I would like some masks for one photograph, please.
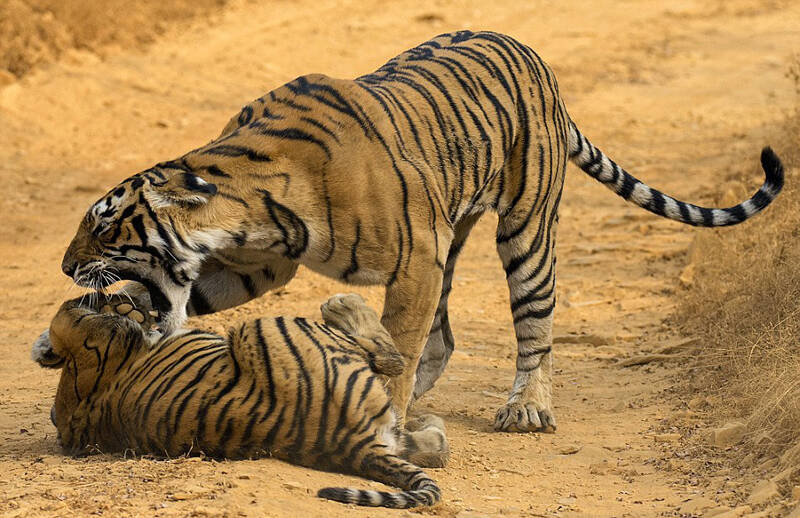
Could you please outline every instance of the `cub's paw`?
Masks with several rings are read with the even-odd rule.
[[[48,328],[35,341],[31,350],[31,358],[42,367],[56,369],[61,367],[64,363],[64,359],[53,351]]]
[[[446,435],[444,421],[439,417],[431,414],[427,414],[411,420],[406,423],[407,459],[412,463],[423,468],[444,468],[449,460],[449,445]]]
[[[320,308],[324,322],[328,325],[339,329],[353,335],[370,337],[364,333],[365,323],[377,324],[380,325],[377,315],[366,303],[360,295],[351,293],[352,294],[337,294],[328,299]]]
[[[534,402],[515,402],[506,404],[497,411],[494,426],[495,430],[507,432],[540,432],[553,433],[556,429],[556,422],[552,410]]]
[[[430,427],[436,428],[446,434],[446,430],[444,422],[439,416],[432,414],[425,414],[412,419],[406,422],[406,430],[412,432],[424,429]]]
[[[151,310],[149,311],[133,305],[128,297],[113,295],[100,307],[100,313],[115,314],[129,318],[142,326],[144,329],[149,331],[155,324],[155,319],[157,312]]]

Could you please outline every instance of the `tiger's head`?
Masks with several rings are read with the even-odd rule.
[[[214,246],[215,236],[220,231],[206,230],[204,221],[209,220],[207,208],[217,193],[217,187],[179,165],[171,166],[168,162],[128,178],[98,200],[89,208],[67,250],[62,261],[62,271],[78,285],[96,290],[104,288],[120,280],[132,280],[141,283],[148,291],[153,304],[161,316],[160,328],[163,333],[169,334],[181,326],[186,317],[186,307],[192,283],[197,276],[203,260]]]
[[[101,394],[115,382],[126,365],[132,364],[138,356],[138,352],[149,350],[145,345],[145,330],[154,324],[150,307],[145,299],[136,299],[135,306],[127,296],[117,295],[105,298],[101,293],[90,297],[86,296],[63,303],[51,323],[49,330],[33,344],[32,356],[42,367],[62,369],[54,405],[51,410],[51,419],[58,430],[62,446],[73,452],[91,442],[90,438],[73,436],[74,433],[82,433],[81,428],[70,425],[82,421],[94,407],[91,398]]]

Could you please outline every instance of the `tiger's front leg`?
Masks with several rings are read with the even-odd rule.
[[[415,264],[413,260],[408,270],[387,288],[381,322],[391,335],[398,350],[404,356],[407,367],[403,373],[391,379],[389,386],[394,407],[400,424],[404,423],[407,410],[410,403],[415,380],[417,365],[430,330],[440,295],[443,277],[443,272],[433,264]]]

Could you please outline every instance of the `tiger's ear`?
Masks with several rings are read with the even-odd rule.
[[[173,206],[190,207],[197,207],[206,204],[212,197],[216,195],[218,190],[216,185],[208,182],[193,173],[182,172],[171,175],[164,183],[152,184],[146,195],[153,208],[161,208]]]

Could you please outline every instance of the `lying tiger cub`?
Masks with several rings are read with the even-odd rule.
[[[271,456],[304,466],[355,474],[404,489],[395,493],[344,488],[323,488],[319,497],[358,505],[404,508],[435,504],[440,498],[440,487],[416,465],[442,465],[449,453],[442,421],[434,416],[421,416],[408,431],[398,428],[383,378],[401,373],[405,364],[375,312],[356,294],[334,296],[321,307],[325,324],[294,318],[257,319],[229,329],[227,338],[199,330],[185,330],[161,340],[154,349],[146,347],[144,333],[153,326],[152,308],[145,301],[116,294],[94,305],[77,299],[63,304],[51,324],[48,336],[34,344],[33,357],[42,367],[63,368],[51,416],[65,451],[73,454],[124,451],[171,456],[201,452],[212,457],[241,458]]]

